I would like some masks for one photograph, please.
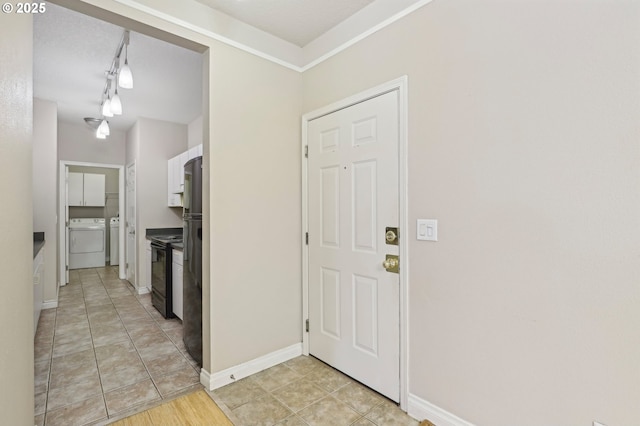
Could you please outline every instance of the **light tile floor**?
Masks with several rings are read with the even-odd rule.
[[[151,407],[192,389],[199,389],[199,368],[186,352],[182,339],[182,325],[178,319],[166,320],[153,308],[149,295],[137,296],[127,281],[119,280],[114,267],[71,270],[69,284],[59,290],[59,308],[42,311],[35,340],[35,424],[40,426],[105,424]],[[392,402],[312,357],[301,356],[211,392],[213,398],[236,425],[332,425],[418,426],[418,422],[405,414]]]
[[[61,425],[82,425],[103,422],[177,395],[193,387],[199,389],[199,367],[186,351],[182,339],[182,325],[179,319],[165,320],[151,304],[150,294],[137,296],[129,282],[118,279],[116,268],[106,267],[70,271],[70,284],[60,288],[58,309],[42,310],[35,339],[35,424],[48,426]]]
[[[312,357],[300,356],[249,377],[223,387],[212,392],[215,400],[223,402],[234,416],[230,419],[238,424],[247,425],[339,426],[343,425],[370,426],[417,426],[419,422],[405,414],[396,404],[345,375]]]

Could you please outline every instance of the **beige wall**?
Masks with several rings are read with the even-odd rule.
[[[0,300],[0,342],[0,398],[0,411],[3,424],[22,425],[32,424],[34,419],[33,306],[32,255],[33,251],[32,194],[32,124],[33,105],[32,98],[32,19],[31,15],[0,14],[0,26],[4,35],[0,38],[0,115],[0,168],[3,177],[0,181],[0,191],[4,205],[11,208],[3,208],[0,229],[5,244],[0,245],[0,286],[2,293]]]
[[[200,116],[188,124],[188,148],[191,148],[201,144],[203,144],[203,118],[204,117]]]
[[[167,181],[168,177],[168,159],[174,157],[187,149],[187,125],[173,123],[145,118],[139,118],[129,134],[126,152],[135,155],[136,169],[136,210],[137,260],[138,282],[135,284],[139,287],[147,283],[145,259],[146,228],[182,227],[182,210],[168,207]],[[126,158],[127,164],[132,162],[133,158]]]
[[[204,199],[210,198],[208,206],[203,208],[205,214],[203,229],[207,242],[203,243],[203,256],[212,263],[203,267],[203,294],[209,298],[202,305],[211,307],[211,317],[203,319],[205,334],[202,341],[213,349],[204,348],[204,369],[212,373],[300,342],[301,299],[300,292],[300,178],[299,147],[301,99],[301,75],[123,5],[105,0],[75,2],[60,0],[56,2],[79,8],[92,15],[126,23],[128,27],[184,45],[198,43],[203,51],[210,47],[211,64],[205,63],[204,86],[211,95],[204,105],[203,129],[205,175],[210,178],[202,187],[211,189]],[[176,3],[169,0],[154,0],[152,7],[162,12],[179,14],[180,18],[197,22],[202,19],[201,6],[194,2],[183,2],[176,10]],[[143,146],[129,143],[142,136],[142,128],[135,126],[128,131],[126,152],[128,165],[132,157],[144,159]],[[170,35],[138,25],[134,21],[138,21],[191,40],[187,43]],[[137,236],[144,239],[142,219],[139,215]],[[144,257],[144,244],[139,244],[138,266]],[[283,258],[291,267],[281,268]],[[142,204],[139,185],[137,204]],[[92,4],[111,12],[93,9]]]
[[[58,152],[59,160],[85,162],[105,164],[124,165],[126,152],[125,150],[126,132],[115,129],[111,129],[110,136],[104,140],[97,139],[93,130],[85,124],[79,124],[60,121],[58,124]]]
[[[33,185],[33,228],[35,232],[45,232],[46,246],[45,257],[44,302],[57,302],[58,281],[57,276],[57,254],[58,250],[57,209],[57,107],[56,103],[39,99],[33,99],[33,161],[32,165]]]
[[[623,1],[554,1],[451,0],[434,2],[304,74],[304,112],[405,74],[409,75],[409,229],[404,232],[410,239],[410,393],[478,425],[590,425],[595,418],[608,425],[636,425],[640,416],[640,341],[637,334],[640,329],[640,223],[640,57],[637,42],[640,38],[640,3]],[[416,218],[437,218],[440,226],[438,243],[419,242],[414,239]]]
[[[210,175],[211,310],[212,366],[210,372],[216,372],[300,342],[301,295],[300,206],[300,142],[301,78],[300,74],[225,45],[217,44],[212,47],[211,62],[211,140],[209,148]]]

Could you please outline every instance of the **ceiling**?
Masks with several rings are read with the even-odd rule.
[[[46,14],[34,14],[34,97],[57,102],[59,120],[85,126],[83,117],[100,117],[99,107],[106,80],[105,72],[110,66],[123,33],[123,28],[48,2]],[[423,4],[431,0],[194,0],[202,7],[204,12],[226,17],[225,25],[232,22],[256,32],[258,46],[249,51],[259,54],[273,42],[299,49],[311,49],[313,56],[321,56],[334,47],[329,43],[344,43],[338,38],[332,38],[330,34],[337,33],[344,39],[356,39],[358,35],[388,18],[402,15],[401,10],[411,10],[412,5]],[[142,34],[131,32],[131,41],[128,51],[128,60],[134,76],[134,89],[118,89],[123,105],[123,114],[108,119],[111,128],[126,131],[141,117],[187,124],[200,116],[202,108],[202,54]],[[224,28],[202,27],[198,30],[207,35],[224,34]],[[289,50],[298,56],[303,50]],[[263,57],[274,60],[268,51]],[[136,1],[130,0],[129,5],[136,7]],[[362,19],[367,15],[375,20]],[[289,66],[286,60],[278,62]]]
[[[34,97],[57,102],[59,120],[84,125],[83,117],[99,117],[99,107],[106,80],[105,72],[110,66],[123,33],[122,28],[88,16],[48,3],[47,13],[34,15]],[[202,109],[202,55],[192,51],[137,33],[131,33],[128,59],[134,78],[134,89],[119,89],[124,114],[107,119],[112,129],[128,130],[139,116],[187,124],[199,116]]]
[[[302,47],[326,32],[374,1],[374,0],[219,0],[195,0],[198,2],[229,15],[234,18],[296,45]]]

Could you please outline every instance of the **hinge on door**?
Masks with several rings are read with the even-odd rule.
[[[306,232],[305,241],[307,246],[309,243],[309,234],[310,233]]]
[[[305,146],[305,158],[308,158],[308,146],[309,145]]]
[[[69,270],[69,266],[67,265],[65,265],[65,270],[68,271]]]
[[[309,319],[306,319],[305,325],[306,331],[307,332],[309,332]]]

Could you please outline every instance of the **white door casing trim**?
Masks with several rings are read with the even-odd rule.
[[[399,296],[400,310],[400,407],[406,411],[408,407],[409,374],[408,370],[409,360],[408,350],[409,346],[409,338],[408,329],[409,325],[408,298],[409,281],[408,266],[408,194],[407,190],[408,174],[408,140],[407,136],[408,122],[408,76],[401,77],[336,102],[303,115],[301,126],[302,130],[301,147],[302,183],[302,223],[301,236],[302,258],[302,311],[301,326],[303,339],[302,344],[302,351],[303,355],[309,355],[309,335],[306,331],[306,321],[309,316],[309,247],[306,243],[306,234],[309,228],[308,193],[308,160],[305,155],[305,148],[308,144],[308,124],[312,120],[392,91],[398,91],[398,125],[399,133],[398,137],[399,208],[400,298]]]
[[[58,247],[59,252],[58,261],[59,262],[57,279],[60,287],[66,285],[65,269],[66,265],[64,256],[67,250],[64,236],[66,232],[65,213],[66,202],[65,171],[67,166],[78,166],[119,169],[119,213],[120,217],[124,217],[125,210],[124,209],[124,199],[125,195],[124,190],[125,185],[124,180],[124,166],[122,165],[59,160],[58,185],[58,195],[59,197],[58,210],[59,242]],[[123,239],[125,234],[123,227],[119,227],[119,263],[119,278],[124,280],[125,276]]]

